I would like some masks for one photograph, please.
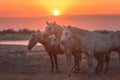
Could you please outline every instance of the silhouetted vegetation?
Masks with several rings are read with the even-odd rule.
[[[35,32],[35,30],[32,30],[24,28],[22,29],[17,30],[11,29],[7,29],[0,31],[0,33],[31,33]],[[95,30],[95,32],[97,32],[105,34],[112,32],[114,31],[102,30]],[[36,31],[40,31],[41,30],[36,30]]]
[[[12,33],[17,32],[13,29],[9,29],[1,31],[1,33]]]
[[[95,32],[104,33],[102,34],[107,34],[111,32],[112,32],[114,31],[102,30],[95,30]]]
[[[23,29],[16,30],[12,29],[8,29],[0,31],[0,36],[3,36],[1,37],[0,38],[0,40],[28,40],[31,35],[34,31],[35,30],[30,30],[25,28]]]
[[[18,32],[21,33],[30,33],[34,32],[34,30],[24,29],[19,29]]]
[[[4,34],[9,33],[31,33],[35,31],[33,30],[32,30],[24,28],[24,29],[15,30],[13,29],[7,29],[0,31],[0,33]]]

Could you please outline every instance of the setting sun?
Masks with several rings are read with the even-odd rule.
[[[54,10],[53,13],[54,16],[59,16],[60,15],[60,11],[58,10]]]

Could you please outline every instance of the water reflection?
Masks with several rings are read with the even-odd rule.
[[[0,44],[5,45],[28,45],[28,42],[30,41],[26,40],[12,40],[14,41],[8,40],[4,40],[6,41],[0,41]],[[37,45],[42,45],[38,43]]]

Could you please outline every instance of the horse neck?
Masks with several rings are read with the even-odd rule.
[[[81,34],[83,37],[89,34],[91,32],[87,30],[80,29]]]
[[[71,28],[73,30],[73,34],[76,35],[77,35],[80,37],[84,37],[90,33],[90,31],[78,28],[74,27],[76,28],[73,27],[73,29]],[[78,34],[79,34],[80,35],[78,35]]]
[[[57,26],[54,31],[56,32],[54,33],[58,40],[60,40],[62,34],[63,28],[61,26]]]
[[[42,41],[42,43],[44,46],[45,47],[49,47],[50,43],[52,39],[53,38],[49,37],[47,39]]]
[[[39,43],[45,46],[46,44],[45,40],[42,40],[38,41]]]

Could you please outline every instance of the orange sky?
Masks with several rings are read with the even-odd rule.
[[[61,15],[89,15],[93,14],[91,15],[102,14],[120,14],[120,0],[0,0],[0,17],[34,17],[47,16],[52,15],[52,11],[55,9],[59,9],[61,13]]]

